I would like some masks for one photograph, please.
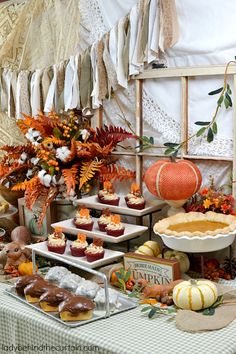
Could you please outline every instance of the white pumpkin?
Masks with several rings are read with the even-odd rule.
[[[206,280],[195,280],[191,279],[191,280],[182,282],[175,286],[173,292],[173,300],[176,306],[182,309],[188,310],[192,310],[196,311],[210,307],[216,300],[218,296],[217,288],[213,282]]]
[[[164,258],[166,259],[175,260],[179,261],[180,265],[180,269],[181,273],[184,273],[188,271],[190,266],[189,258],[188,258],[187,254],[184,253],[179,251],[171,250],[167,250],[169,251],[164,252]]]
[[[139,246],[137,250],[136,249],[135,253],[151,256],[152,256],[156,257],[161,251],[161,246],[155,241],[146,241],[143,245]]]

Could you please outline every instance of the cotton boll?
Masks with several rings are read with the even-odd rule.
[[[57,148],[56,151],[56,157],[62,161],[63,162],[65,162],[69,157],[71,153],[71,151],[67,148],[69,147],[64,146],[63,147]]]

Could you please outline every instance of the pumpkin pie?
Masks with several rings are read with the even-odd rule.
[[[206,236],[208,235],[213,236],[219,234],[226,234],[231,233],[236,230],[236,216],[222,214],[209,211],[204,214],[199,212],[181,213],[172,216],[161,220],[154,225],[154,232],[157,234],[163,234],[171,236]]]

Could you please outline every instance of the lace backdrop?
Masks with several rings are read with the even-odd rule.
[[[128,13],[137,0],[118,0],[114,1],[106,0],[64,0],[60,1],[52,0],[13,0],[0,4],[0,64],[6,67],[26,69],[36,69],[58,62],[84,49],[98,39],[113,26],[122,17]],[[236,6],[233,0],[228,0],[222,9],[221,0],[198,1],[192,0],[176,0],[181,37],[178,43],[171,49],[167,51],[166,59],[169,66],[223,64],[234,56],[236,42],[234,36],[236,25],[233,16]],[[180,134],[180,83],[176,80],[145,81],[143,103],[144,107],[145,135],[154,136],[156,144],[168,141],[177,141]],[[197,119],[208,119],[211,115],[215,106],[215,100],[206,96],[209,91],[221,86],[221,79],[191,80],[190,89],[190,132],[195,129],[193,122]],[[231,156],[232,152],[232,111],[221,111],[219,118],[219,134],[214,144],[200,143],[191,146],[191,154],[206,154]],[[230,171],[229,164],[221,162],[199,162],[206,184],[209,175],[213,174],[218,182],[224,183],[229,180]],[[13,143],[19,143],[23,140],[12,119],[1,113],[0,118],[0,144]],[[134,124],[134,87],[132,82],[127,90],[121,90],[117,92],[118,98],[128,119]],[[106,121],[116,124],[121,124],[118,107],[114,101],[104,103]],[[134,168],[134,160],[130,158],[126,160],[127,167]],[[150,159],[145,165],[151,164]],[[212,17],[208,15],[213,11]]]

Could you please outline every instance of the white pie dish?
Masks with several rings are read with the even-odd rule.
[[[234,232],[226,234],[218,234],[213,236],[209,235],[203,236],[187,236],[183,235],[179,236],[174,236],[162,234],[158,233],[161,238],[166,246],[172,249],[184,252],[191,253],[195,253],[210,252],[220,250],[225,248],[229,246],[233,243],[235,238]]]

